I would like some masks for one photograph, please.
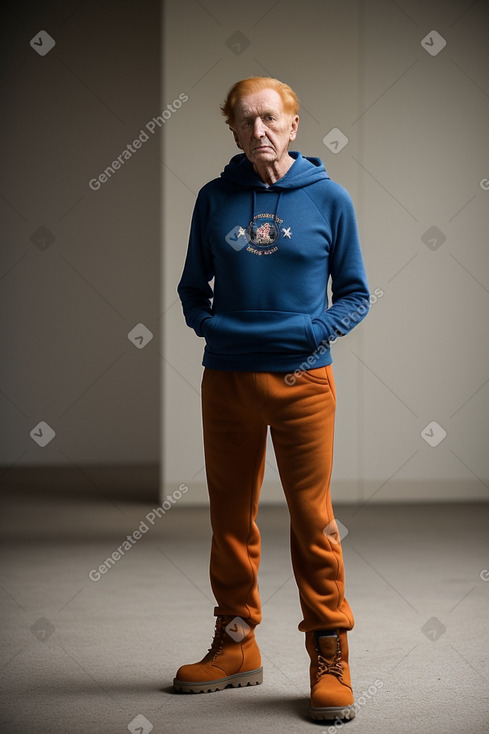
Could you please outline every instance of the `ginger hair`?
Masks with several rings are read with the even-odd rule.
[[[221,110],[226,119],[226,123],[230,128],[234,127],[235,121],[234,112],[236,104],[240,98],[255,93],[264,89],[273,89],[279,94],[282,100],[284,110],[286,114],[294,115],[298,114],[299,108],[299,100],[297,96],[290,86],[272,77],[249,77],[234,84],[229,91],[223,104]]]

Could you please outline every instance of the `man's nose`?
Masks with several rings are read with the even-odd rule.
[[[259,139],[265,136],[265,127],[261,118],[259,117],[255,118],[253,133],[255,138]]]

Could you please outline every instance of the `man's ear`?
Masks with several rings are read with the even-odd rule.
[[[291,141],[296,139],[296,137],[299,124],[299,116],[297,115],[292,119],[291,124],[291,130],[289,136]]]
[[[230,127],[229,129],[230,129],[233,135],[234,139],[235,142],[238,148],[242,150],[242,147],[239,141],[239,139],[234,129]]]

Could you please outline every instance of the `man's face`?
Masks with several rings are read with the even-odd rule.
[[[280,163],[288,156],[289,142],[295,139],[299,121],[298,115],[293,116],[284,112],[282,100],[278,92],[272,89],[264,89],[260,91],[241,98],[236,104],[234,112],[235,123],[232,129],[236,142],[253,164],[258,167],[269,164]]]

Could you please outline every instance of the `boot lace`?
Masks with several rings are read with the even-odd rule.
[[[333,660],[328,660],[318,651],[318,666],[317,677],[318,679],[325,674],[332,674],[341,679],[343,672],[341,661],[341,647],[339,638],[337,636],[337,649]]]
[[[214,638],[206,656],[213,660],[215,660],[222,651],[224,641],[225,625],[225,621],[223,617],[217,615],[216,622],[216,626],[215,631]]]

